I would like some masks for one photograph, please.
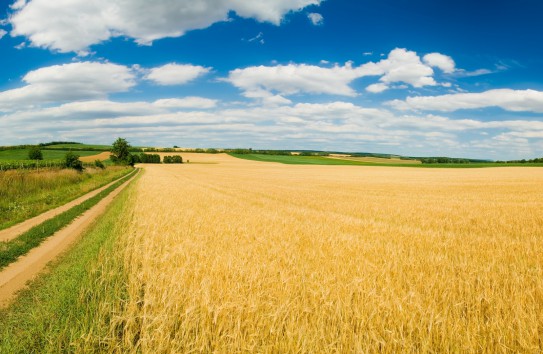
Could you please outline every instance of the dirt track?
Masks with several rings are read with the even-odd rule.
[[[17,292],[25,287],[26,283],[33,278],[44,269],[47,264],[71,245],[96,218],[102,214],[110,203],[120,192],[126,186],[136,177],[137,173],[93,207],[74,220],[73,222],[47,239],[38,247],[36,247],[0,272],[0,308],[4,308],[14,299]]]
[[[106,185],[88,193],[66,204],[38,215],[6,229],[0,231],[0,242],[5,242],[9,241],[45,221],[93,197],[113,184],[124,177],[124,176]]]

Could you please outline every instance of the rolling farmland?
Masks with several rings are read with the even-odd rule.
[[[192,163],[181,165],[144,165],[145,172],[113,213],[123,210],[125,217],[106,215],[103,229],[99,222],[91,234],[108,235],[114,244],[83,265],[65,267],[67,272],[80,266],[87,270],[75,274],[87,274],[72,296],[73,306],[66,307],[67,300],[43,298],[32,311],[32,321],[46,320],[58,305],[67,312],[49,325],[51,333],[41,331],[34,335],[57,339],[52,349],[66,345],[77,351],[142,352],[434,352],[536,352],[542,348],[543,308],[543,202],[543,168],[434,169],[351,166],[321,166],[291,165],[242,160],[223,154],[186,154],[182,157]],[[51,286],[62,294],[68,274]],[[13,327],[23,326],[25,321],[13,316]]]

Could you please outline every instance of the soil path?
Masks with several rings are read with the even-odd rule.
[[[33,249],[0,272],[0,308],[7,307],[14,298],[17,292],[25,287],[26,283],[33,278],[44,269],[47,264],[70,246],[96,218],[102,214],[114,198],[136,177],[137,173],[128,180],[90,209],[77,218],[70,224],[45,240],[40,246]]]
[[[93,197],[110,186],[115,183],[120,179],[126,177],[124,176],[104,186],[90,192],[61,206],[50,210],[6,229],[0,231],[0,242],[6,242],[12,240],[33,227],[87,200]]]

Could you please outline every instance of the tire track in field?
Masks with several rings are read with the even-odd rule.
[[[46,266],[51,261],[72,245],[78,238],[100,215],[104,213],[108,206],[113,200],[139,173],[139,168],[136,173],[129,179],[90,209],[83,213],[70,224],[45,240],[41,245],[29,251],[26,255],[22,256],[15,262],[9,265],[0,272],[0,309],[8,306],[16,296],[17,292],[24,288],[28,282],[37,276]]]
[[[47,220],[58,215],[83,202],[93,197],[109,187],[121,179],[127,176],[126,174],[104,186],[87,193],[63,205],[45,212],[8,228],[0,231],[0,242],[6,242],[14,239],[25,232]]]

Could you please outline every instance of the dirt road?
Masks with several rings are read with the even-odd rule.
[[[83,202],[93,197],[113,184],[124,177],[124,176],[106,185],[88,193],[66,204],[43,213],[32,218],[24,221],[9,228],[0,231],[0,242],[6,242],[12,240],[33,227]]]
[[[103,213],[111,202],[136,176],[137,172],[132,177],[103,199],[97,204],[77,218],[69,225],[56,233],[43,242],[39,247],[36,247],[0,272],[0,308],[6,307],[14,299],[17,292],[25,287],[26,283],[42,271],[48,263],[68,248],[83,232],[93,221]]]

